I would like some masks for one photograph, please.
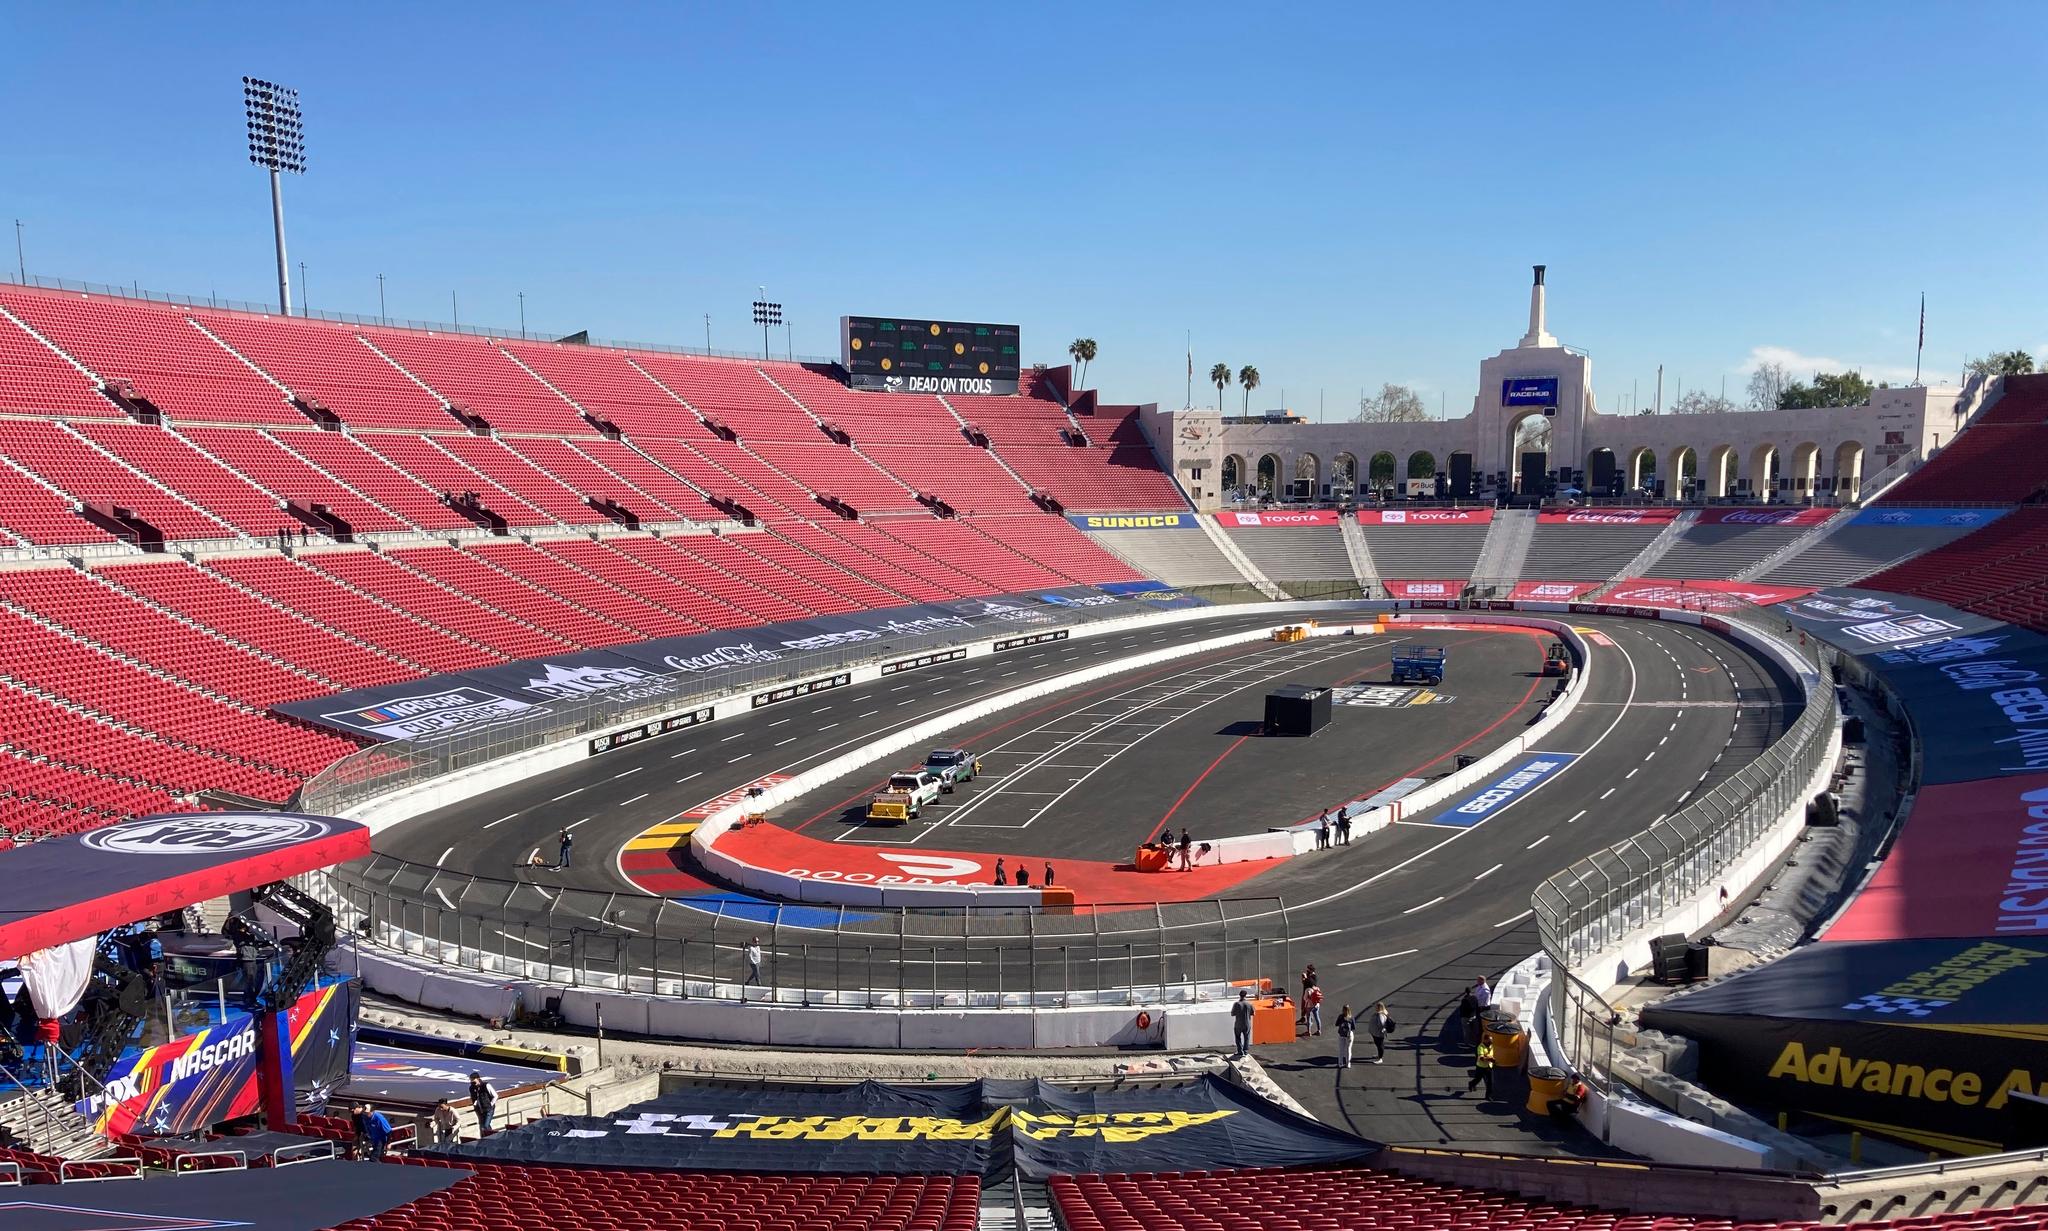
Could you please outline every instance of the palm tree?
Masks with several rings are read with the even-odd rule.
[[[1249,398],[1251,391],[1260,385],[1260,375],[1256,367],[1251,365],[1245,365],[1238,373],[1238,381],[1244,392],[1245,414],[1249,415]]]
[[[1216,363],[1209,371],[1209,379],[1218,388],[1219,398],[1219,412],[1221,408],[1221,400],[1224,388],[1231,383],[1232,375],[1230,368],[1224,363]]]
[[[1086,367],[1097,355],[1097,342],[1091,338],[1078,338],[1071,343],[1068,349],[1070,356],[1080,364],[1081,370],[1075,385],[1076,389],[1085,388]]]

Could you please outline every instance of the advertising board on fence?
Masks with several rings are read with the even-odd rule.
[[[1070,523],[1083,530],[1109,531],[1163,529],[1198,529],[1198,514],[1190,512],[1161,513],[1067,514]]]
[[[1386,525],[1419,526],[1442,525],[1488,525],[1493,519],[1494,509],[1489,506],[1467,508],[1375,509],[1361,509],[1356,512],[1357,521],[1365,525]]]
[[[1536,520],[1541,524],[1610,525],[1645,525],[1669,523],[1676,520],[1681,510],[1674,507],[1651,507],[1629,508],[1612,507],[1558,508],[1540,509]]]
[[[1831,507],[1773,507],[1710,508],[1700,511],[1695,524],[1712,525],[1727,524],[1740,525],[1811,527],[1825,523],[1840,511]]]
[[[1282,510],[1224,511],[1214,514],[1220,524],[1229,527],[1265,527],[1278,528],[1304,526],[1333,526],[1339,524],[1340,516],[1335,509]]]

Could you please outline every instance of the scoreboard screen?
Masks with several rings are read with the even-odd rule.
[[[1019,327],[1007,325],[856,316],[842,316],[842,362],[853,388],[922,394],[1015,394],[1020,376]]]

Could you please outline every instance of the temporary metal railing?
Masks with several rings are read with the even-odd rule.
[[[1097,905],[1087,913],[787,905],[711,896],[698,903],[642,894],[556,888],[542,868],[529,880],[491,879],[377,855],[301,879],[305,888],[335,911],[342,935],[433,963],[510,979],[694,999],[883,1008],[1061,1006],[1191,1000],[1219,994],[1230,984],[1291,968],[1288,910],[1279,897]],[[750,971],[746,951],[755,942],[763,953],[757,980]]]
[[[1703,893],[1754,846],[1757,839],[1800,803],[1832,747],[1830,736],[1838,720],[1831,665],[1825,647],[1765,608],[1714,613],[1717,618],[1772,638],[1794,651],[1811,671],[1803,710],[1785,734],[1747,765],[1680,810],[1657,820],[1637,835],[1575,863],[1544,881],[1531,896],[1543,948],[1557,971],[1568,974]],[[1613,1013],[1594,989],[1573,977],[1552,985],[1552,1025],[1566,1057],[1577,1067],[1596,1058],[1593,1042],[1604,1038]]]

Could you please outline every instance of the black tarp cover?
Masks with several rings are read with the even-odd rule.
[[[2019,1143],[2029,1134],[2017,1121],[2016,1093],[2048,1096],[2048,994],[2048,941],[2011,936],[1815,944],[1714,985],[1644,1007],[1643,1026],[1692,1038],[1701,1044],[1700,1075],[1704,1084],[1728,1097],[1765,1108],[1804,1111],[1951,1150],[1979,1150]]]
[[[300,814],[263,812],[154,815],[0,852],[0,960],[83,938],[148,917],[368,855],[371,837],[366,827],[346,819]]]
[[[872,1082],[843,1086],[764,1088],[693,1087],[601,1117],[556,1116],[438,1153],[449,1158],[646,1169],[958,1174],[978,1174],[997,1181],[1015,1169],[1032,1178],[1060,1173],[1125,1172],[1349,1163],[1371,1155],[1379,1146],[1294,1114],[1215,1076],[1189,1082],[1103,1091],[1074,1091],[1038,1081],[991,1081],[911,1086]]]

